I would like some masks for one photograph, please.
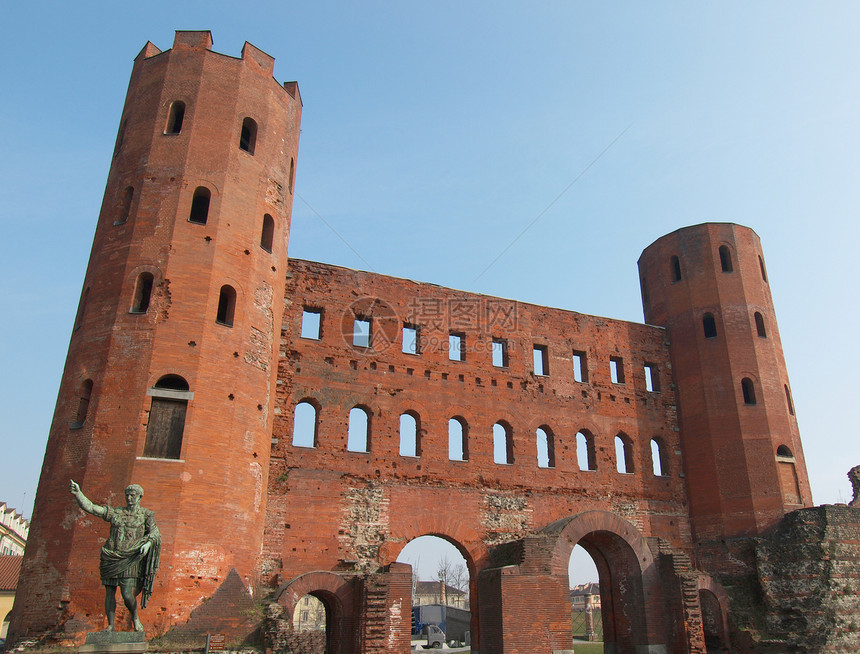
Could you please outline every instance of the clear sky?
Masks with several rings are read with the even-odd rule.
[[[0,499],[29,515],[133,59],[149,39],[163,50],[172,46],[174,29],[211,29],[216,51],[238,57],[245,39],[276,57],[275,78],[298,81],[304,104],[290,255],[620,319],[642,322],[636,261],[647,244],[680,227],[707,221],[734,221],[754,228],[762,240],[815,501],[823,503],[851,500],[847,469],[860,462],[860,442],[849,423],[856,397],[850,383],[860,364],[853,326],[858,324],[858,154],[860,150],[860,3],[738,2],[272,2],[153,2],[142,3],[70,2],[6,3],[0,33],[5,52],[0,61],[0,182],[2,335]]]

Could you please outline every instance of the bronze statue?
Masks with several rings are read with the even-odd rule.
[[[109,506],[96,505],[85,496],[76,482],[71,479],[69,488],[81,509],[110,523],[110,535],[101,550],[100,561],[101,583],[106,587],[105,608],[108,624],[106,631],[115,631],[116,591],[118,586],[126,607],[131,615],[135,631],[143,632],[143,627],[138,616],[136,596],[142,593],[141,607],[145,608],[152,591],[153,580],[159,564],[160,552],[160,535],[156,525],[153,511],[140,507],[140,501],[143,495],[143,488],[135,483],[125,488],[126,507],[113,508]]]

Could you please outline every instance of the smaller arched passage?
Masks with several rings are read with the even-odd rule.
[[[708,576],[700,576],[697,582],[705,642],[709,652],[730,651],[730,644],[728,620],[729,598],[725,590]]]
[[[358,608],[360,604],[358,581],[354,578],[323,571],[316,571],[301,575],[282,585],[276,593],[276,601],[284,607],[286,616],[291,619],[302,598],[306,595],[310,595],[322,601],[326,611],[326,652],[333,654],[358,654],[359,627]]]
[[[550,570],[552,575],[567,579],[569,560],[574,547],[579,543],[591,556],[599,573],[603,614],[604,642],[620,651],[634,651],[639,647],[650,645],[666,645],[668,641],[665,619],[660,610],[662,594],[662,588],[652,552],[636,527],[617,515],[604,511],[589,511],[552,523],[541,532],[553,542]]]

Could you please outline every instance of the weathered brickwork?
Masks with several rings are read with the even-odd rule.
[[[49,439],[12,626],[12,636],[71,644],[105,623],[97,569],[100,526],[77,510],[66,490],[71,477],[95,500],[118,504],[126,483],[141,483],[163,536],[162,565],[144,623],[163,648],[200,641],[205,632],[222,631],[236,644],[259,640],[273,653],[377,654],[409,651],[412,568],[395,561],[406,543],[432,534],[453,543],[468,562],[472,649],[483,654],[570,651],[572,644],[567,565],[577,543],[593,556],[598,572],[607,652],[650,654],[752,651],[766,643],[804,648],[823,632],[820,651],[850,651],[857,628],[857,510],[810,512],[811,495],[760,244],[752,229],[730,224],[696,225],[663,237],[643,251],[639,266],[647,325],[608,319],[286,257],[302,102],[295,83],[275,83],[272,57],[247,43],[239,59],[214,53],[209,32],[178,32],[171,51],[146,44],[134,66]],[[295,631],[291,617],[309,593],[326,609],[326,634]]]

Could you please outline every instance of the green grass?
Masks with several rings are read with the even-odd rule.
[[[604,650],[603,643],[587,643],[575,642],[573,646],[575,654],[603,654]]]

